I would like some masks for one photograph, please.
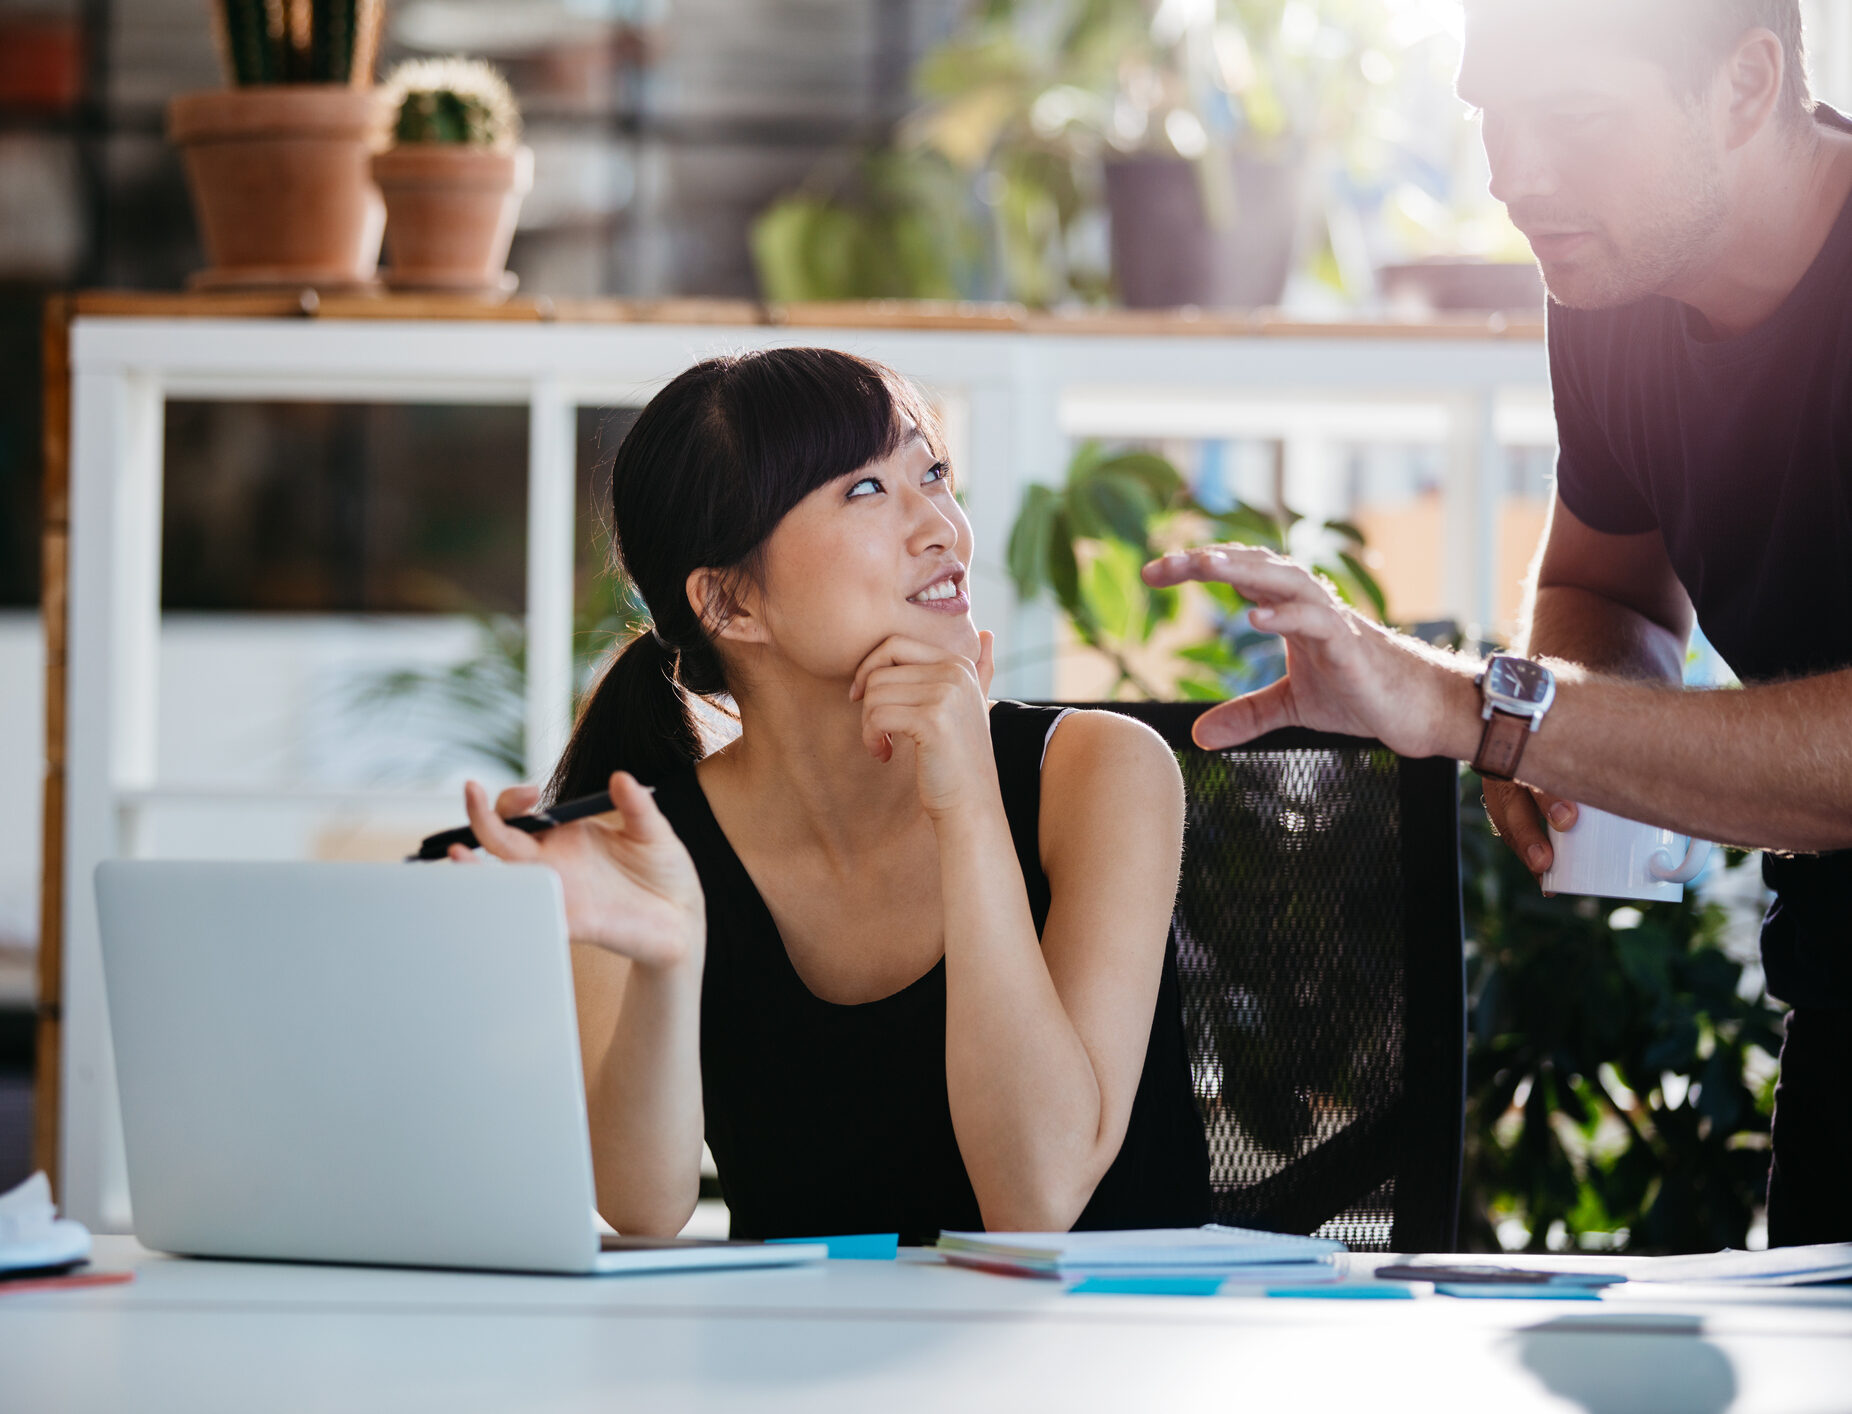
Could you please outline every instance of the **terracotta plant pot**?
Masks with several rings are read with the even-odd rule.
[[[384,277],[391,288],[491,292],[512,291],[517,278],[504,269],[522,199],[533,184],[533,154],[527,146],[504,150],[449,143],[409,143],[396,146],[372,158],[372,173],[383,194],[387,209],[390,263]]]
[[[385,145],[390,114],[388,99],[376,90],[334,85],[277,85],[188,94],[175,97],[168,106],[168,136],[182,150],[210,268],[191,278],[194,288],[317,287],[365,286],[374,282],[386,211],[368,170],[369,157]]]

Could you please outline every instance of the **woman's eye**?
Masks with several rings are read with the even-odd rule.
[[[869,494],[880,494],[884,489],[880,481],[873,477],[866,477],[859,480],[850,487],[847,493],[848,498],[854,498]]]
[[[926,481],[931,482],[945,481],[949,476],[949,467],[942,461],[934,464],[929,468],[926,474]]]

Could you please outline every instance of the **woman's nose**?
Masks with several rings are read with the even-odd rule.
[[[958,526],[938,498],[915,489],[910,505],[912,517],[908,538],[909,548],[916,554],[935,549],[945,549],[956,545],[958,538]]]

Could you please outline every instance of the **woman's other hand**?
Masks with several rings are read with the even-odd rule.
[[[507,826],[505,818],[527,813],[538,803],[539,791],[529,784],[504,790],[491,807],[485,790],[473,780],[465,785],[465,805],[471,825],[485,852],[510,863],[544,863],[562,879],[569,935],[573,942],[605,948],[650,969],[669,969],[700,955],[705,935],[705,905],[699,879],[689,854],[646,790],[626,771],[611,776],[608,789],[617,815],[591,817],[531,835]],[[465,846],[453,845],[449,857],[461,863],[473,860]]]
[[[851,700],[863,703],[863,742],[875,760],[890,761],[895,742],[904,738],[913,744],[918,788],[922,805],[935,820],[956,814],[998,794],[989,725],[987,693],[993,673],[993,636],[980,631],[977,660],[897,634],[883,641],[860,664],[851,689]]]

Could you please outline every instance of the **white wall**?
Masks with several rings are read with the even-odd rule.
[[[1809,68],[1815,96],[1843,112],[1852,112],[1852,0],[1802,0],[1809,54]]]
[[[477,630],[468,619],[168,614],[163,621],[157,788],[183,794],[145,809],[133,851],[144,856],[210,858],[401,857],[422,835],[460,820],[460,783],[466,774],[490,775],[487,765],[466,766],[456,751],[434,744],[430,715],[360,701],[365,686],[393,669],[415,665],[441,667],[470,656]],[[240,800],[242,792],[279,792],[284,798]],[[381,801],[385,791],[407,792],[401,801]]]
[[[168,614],[163,617],[158,775],[161,783],[190,786],[375,786],[386,783],[426,785],[446,779],[447,761],[436,761],[399,718],[366,710],[355,700],[367,682],[397,667],[448,665],[468,656],[476,641],[474,625],[467,617]]]

